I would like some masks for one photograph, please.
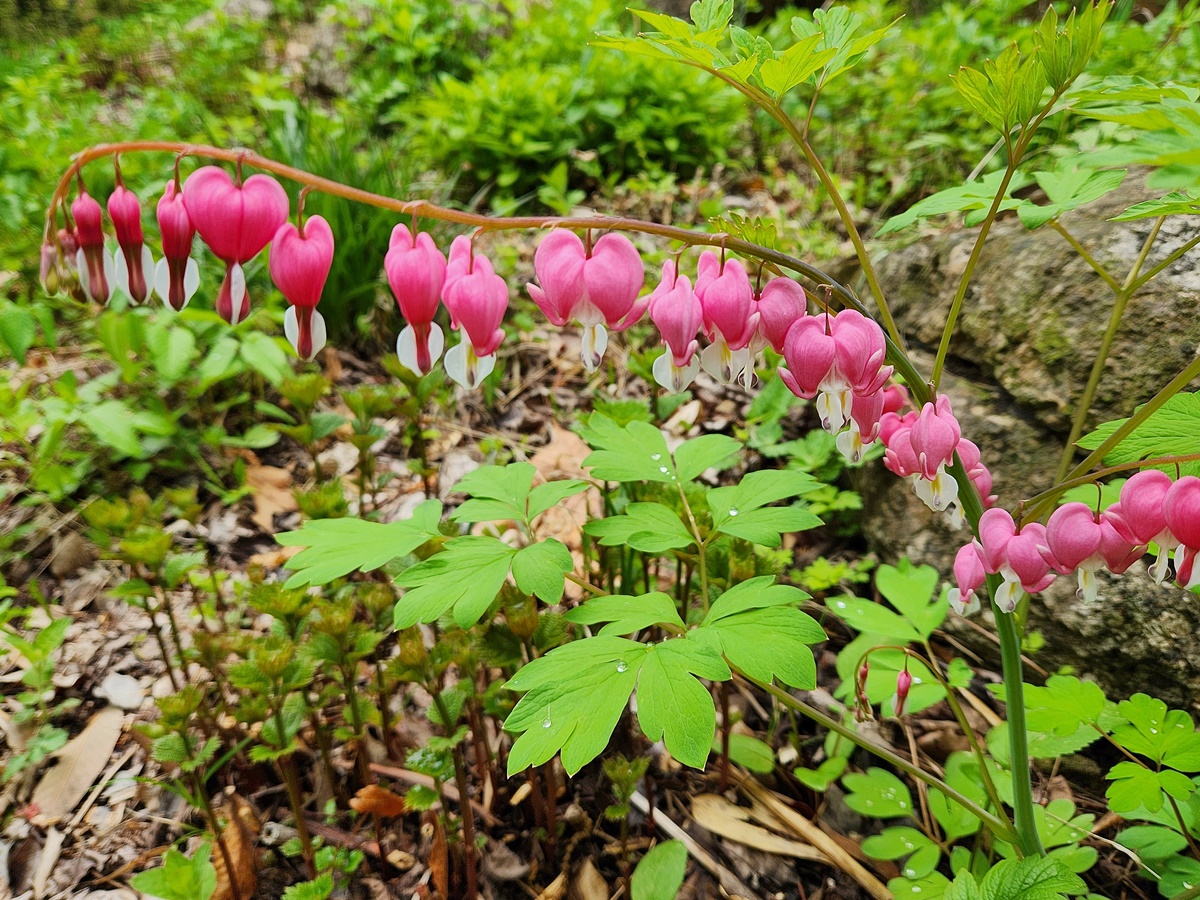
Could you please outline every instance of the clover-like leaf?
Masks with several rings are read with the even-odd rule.
[[[513,576],[518,588],[526,594],[535,595],[546,603],[554,604],[561,600],[564,588],[564,576],[573,570],[574,562],[567,547],[558,540],[552,538],[522,548],[512,558],[511,566]]]

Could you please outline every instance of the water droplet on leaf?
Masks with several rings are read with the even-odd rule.
[[[616,670],[620,673],[624,673],[628,668],[628,664],[623,660],[617,661]]]

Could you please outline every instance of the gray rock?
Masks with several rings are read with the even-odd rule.
[[[979,445],[1003,507],[1010,509],[1051,485],[1077,398],[1082,392],[1114,300],[1109,287],[1050,229],[1028,232],[1015,220],[996,225],[964,305],[943,384],[967,436]],[[1100,599],[1090,604],[1076,599],[1073,577],[1061,578],[1030,605],[1030,626],[1046,635],[1046,646],[1035,658],[1048,671],[1067,664],[1095,678],[1111,696],[1121,698],[1142,690],[1175,704],[1200,710],[1200,606],[1193,595],[1171,585],[1155,586],[1139,564],[1122,577],[1102,576]],[[1131,300],[1115,342],[1092,414],[1092,424],[1127,415],[1195,357],[1200,340],[1200,251],[1195,251],[1166,270]],[[944,319],[976,235],[971,229],[928,238],[890,254],[880,264],[880,276],[902,333],[914,347],[919,369],[928,372]],[[861,474],[864,535],[886,562],[907,555],[950,576],[954,552],[970,535],[950,529],[946,516],[931,514],[904,483],[879,467]],[[1069,231],[1121,280],[1151,229],[1151,221],[1115,224],[1106,220],[1147,195],[1133,175],[1118,193],[1063,218]],[[1193,236],[1195,224],[1180,216],[1165,225],[1147,267]],[[979,651],[994,650],[962,627],[955,632]]]

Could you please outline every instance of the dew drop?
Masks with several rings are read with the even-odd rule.
[[[664,466],[660,466],[658,470],[662,473],[668,473],[668,468]]]
[[[1151,734],[1158,734],[1158,729],[1156,728],[1150,728],[1149,730]]]
[[[624,673],[628,668],[628,664],[623,660],[619,660],[616,665],[616,671],[619,673]]]
[[[654,461],[658,461],[662,458],[660,453],[655,453],[651,455],[651,459]]]
[[[733,517],[738,515],[739,511],[735,508],[731,508],[729,511],[729,516]]]
[[[542,722],[542,729],[549,729],[552,725],[552,721],[548,715]]]

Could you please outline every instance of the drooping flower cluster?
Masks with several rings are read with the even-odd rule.
[[[949,510],[955,527],[961,527],[962,513],[958,498],[960,487],[954,477],[947,472],[956,452],[986,507],[993,505],[991,473],[982,462],[980,450],[972,441],[962,437],[961,428],[953,413],[949,398],[944,394],[925,404],[920,411],[912,410],[902,415],[898,409],[885,411],[881,418],[880,435],[885,447],[884,465],[895,474],[909,479],[917,496],[933,511]]]
[[[787,366],[780,369],[780,376],[793,393],[805,399],[816,399],[817,413],[825,430],[837,436],[838,447],[852,462],[860,459],[864,448],[880,436],[885,404],[885,386],[894,369],[884,364],[886,350],[883,332],[873,320],[852,309],[844,309],[836,314],[827,311],[797,319],[787,331],[782,352]]]
[[[1195,565],[1200,548],[1200,478],[1190,475],[1173,482],[1163,471],[1147,470],[1130,477],[1121,488],[1119,502],[1098,513],[1085,503],[1073,501],[1061,505],[1043,526],[1035,521],[1018,528],[1010,514],[1001,509],[988,509],[979,522],[979,539],[960,548],[954,566],[957,585],[950,593],[951,607],[964,614],[977,606],[975,597],[989,574],[1001,574],[1003,582],[994,599],[1001,611],[1012,612],[1022,594],[1034,594],[1047,588],[1058,575],[1077,574],[1079,599],[1093,601],[1097,593],[1096,572],[1103,568],[1120,575],[1144,556],[1152,543],[1158,546],[1158,558],[1147,571],[1161,585],[1168,575],[1167,556],[1173,549],[1176,581],[1181,588],[1190,589],[1200,583],[1200,568]]]

